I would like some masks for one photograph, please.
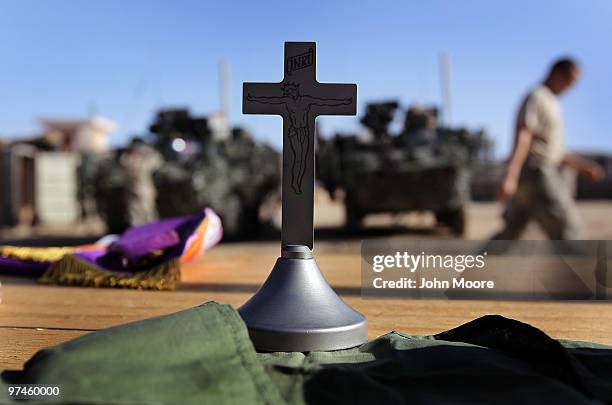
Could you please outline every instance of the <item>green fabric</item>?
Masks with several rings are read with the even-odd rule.
[[[15,383],[62,384],[64,389],[63,403],[91,404],[261,404],[306,403],[319,404],[400,403],[593,403],[612,402],[612,347],[581,342],[555,341],[531,326],[500,317],[484,317],[439,335],[421,337],[392,332],[353,349],[330,352],[290,353],[255,353],[245,327],[232,307],[211,302],[182,312],[99,331],[37,353],[22,372],[3,372],[1,384]],[[9,403],[5,387],[0,387],[0,403]]]
[[[14,383],[63,384],[65,403],[90,404],[146,404],[245,403],[261,404],[282,402],[279,394],[259,361],[240,318],[230,306],[208,303],[201,306],[169,315],[102,330],[38,352],[26,365],[23,373],[3,373],[4,379]],[[5,388],[0,395],[6,394]]]

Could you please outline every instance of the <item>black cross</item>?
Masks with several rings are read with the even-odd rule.
[[[315,118],[320,115],[356,115],[357,84],[341,84],[319,83],[316,79],[316,42],[285,42],[285,50],[284,79],[279,83],[243,83],[243,114],[268,114],[283,116],[283,165],[282,188],[282,246],[295,245],[303,245],[313,249],[313,217],[315,170],[314,164],[315,130]]]

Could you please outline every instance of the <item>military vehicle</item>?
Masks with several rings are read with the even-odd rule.
[[[164,165],[153,174],[157,194],[156,207],[160,218],[188,215],[205,207],[211,207],[222,219],[225,240],[253,236],[262,225],[259,220],[259,208],[263,201],[278,190],[280,179],[280,154],[271,147],[255,142],[247,132],[240,128],[231,128],[229,137],[220,140],[210,129],[207,117],[193,117],[187,109],[159,110],[149,129],[151,134],[149,141],[164,157]],[[96,198],[99,211],[105,220],[110,233],[120,233],[130,225],[127,216],[127,175],[120,163],[121,149],[114,156],[101,162],[96,178]]]
[[[318,139],[318,176],[332,196],[337,195],[336,190],[343,189],[346,215],[346,226],[351,230],[358,230],[362,225],[362,219],[368,214],[385,212],[396,213],[412,211],[432,211],[439,225],[449,226],[456,235],[462,235],[465,230],[465,213],[464,206],[469,197],[470,166],[478,155],[487,138],[484,132],[471,133],[464,129],[454,129],[437,126],[437,108],[412,107],[406,112],[403,129],[397,134],[390,133],[389,128],[400,105],[394,100],[389,102],[369,104],[361,121],[367,130],[362,136],[337,134],[332,140]]]
[[[150,129],[154,137],[154,144],[167,160],[164,167],[155,173],[154,178],[158,192],[157,199],[157,207],[160,217],[168,217],[192,213],[204,207],[210,207],[216,211],[223,221],[224,235],[225,239],[232,239],[253,236],[261,225],[259,219],[259,207],[268,195],[277,191],[280,180],[280,154],[270,146],[255,142],[247,131],[235,127],[227,139],[218,139],[210,129],[206,117],[192,117],[187,109],[159,111]]]
[[[597,181],[591,181],[579,175],[576,180],[576,197],[579,199],[608,199],[612,198],[612,155],[604,153],[580,153],[579,155],[587,159],[592,160],[600,164],[604,171],[604,177]]]

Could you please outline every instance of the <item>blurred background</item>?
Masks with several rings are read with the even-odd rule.
[[[283,41],[313,40],[318,42],[318,81],[358,83],[358,117],[325,117],[318,119],[316,222],[319,234],[355,238],[382,233],[414,237],[486,239],[500,227],[502,205],[493,199],[513,142],[514,119],[522,97],[545,76],[552,60],[569,54],[581,63],[582,78],[575,88],[562,98],[568,150],[600,162],[607,176],[596,182],[586,182],[568,170],[565,177],[577,197],[588,239],[612,239],[612,127],[609,92],[612,88],[611,2],[603,1],[426,2],[312,2],[297,4],[282,2],[116,1],[47,1],[43,2],[3,1],[0,7],[0,95],[0,241],[98,238],[105,233],[120,233],[127,227],[159,218],[189,214],[210,206],[222,217],[226,240],[276,238],[280,224],[280,154],[283,127],[280,117],[241,115],[243,81],[272,82],[282,79]],[[524,237],[544,237],[535,226]]]

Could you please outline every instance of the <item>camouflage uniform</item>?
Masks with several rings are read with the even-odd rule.
[[[564,154],[564,135],[562,114],[558,99],[546,85],[539,85],[530,92],[521,105],[517,119],[517,127],[524,127],[533,134],[528,157],[522,169],[516,194],[509,203],[504,215],[505,227],[494,239],[509,240],[518,238],[531,219],[535,220],[552,240],[566,240],[579,239],[581,234],[581,222],[570,189],[561,176],[560,167]]]
[[[572,195],[557,166],[552,165],[534,164],[528,162],[522,171],[517,192],[508,205],[504,214],[505,228],[494,238],[501,240],[510,240],[519,238],[521,234],[531,220],[536,220],[551,240],[575,240],[581,238],[581,228],[580,219]]]
[[[127,185],[128,215],[130,225],[137,225],[153,221],[157,219],[156,201],[156,189],[153,180],[153,173],[160,168],[163,162],[160,154],[152,148],[147,145],[141,145],[130,150],[120,158],[120,164],[124,167],[127,178]]]

